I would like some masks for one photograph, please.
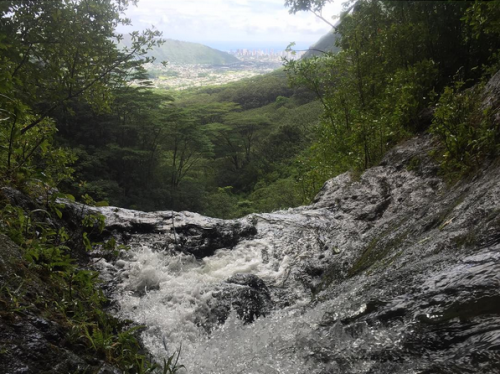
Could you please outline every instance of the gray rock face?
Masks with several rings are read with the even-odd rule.
[[[199,259],[212,255],[217,249],[234,247],[241,239],[253,236],[257,233],[254,226],[244,221],[228,221],[206,217],[190,212],[175,212],[169,211],[148,213],[112,207],[89,208],[106,216],[106,230],[121,238],[123,242],[133,244],[139,240],[142,244],[147,244],[157,249],[174,251],[192,254]]]
[[[500,111],[498,111],[500,104],[500,70],[492,77],[485,87],[484,92],[485,90],[485,95],[483,101],[483,108],[489,108],[492,110],[497,112],[495,118],[496,121],[500,120]]]

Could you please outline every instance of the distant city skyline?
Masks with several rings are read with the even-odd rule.
[[[208,41],[203,44],[215,49],[226,52],[234,51],[239,49],[256,50],[265,50],[284,51],[289,43],[270,42],[260,41],[255,42],[239,41]],[[305,50],[312,44],[317,40],[310,44],[305,42],[301,43],[296,43],[293,48],[297,50]]]
[[[244,48],[242,49],[231,50],[227,52],[239,58],[243,58],[260,59],[262,58],[269,59],[269,58],[274,59],[276,58],[281,59],[282,57],[293,58],[297,58],[303,55],[305,53],[303,52],[294,53],[286,51],[279,49],[261,49],[259,48],[249,49]]]
[[[153,26],[163,32],[163,37],[177,40],[200,43],[219,50],[226,51],[238,49],[268,49],[283,50],[292,42],[296,43],[295,49],[306,49],[332,28],[309,12],[302,12],[292,15],[284,5],[285,0],[140,0],[137,7],[131,5],[127,11],[126,16],[132,20],[133,27],[120,27],[118,31],[125,33],[134,30],[141,30]],[[335,15],[340,13],[343,1],[335,0],[325,6],[323,17],[330,19]]]

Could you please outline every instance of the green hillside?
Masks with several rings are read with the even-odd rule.
[[[304,54],[303,58],[308,58],[314,56],[319,56],[326,52],[330,52],[337,53],[340,49],[337,45],[337,41],[341,36],[339,32],[338,33],[338,28],[346,17],[350,16],[356,10],[354,10],[356,3],[354,3],[347,9],[342,12],[339,19],[335,23],[333,29],[319,39],[316,43],[309,47],[309,50]]]
[[[184,64],[224,65],[234,63],[239,61],[237,58],[225,52],[220,51],[201,44],[167,39],[164,44],[149,51],[148,55],[156,58],[156,61],[167,61],[171,63]]]
[[[304,55],[305,58],[313,56],[321,55],[323,51],[324,52],[336,52],[340,49],[336,45],[336,41],[340,35],[332,30],[322,37],[313,45],[309,49]]]

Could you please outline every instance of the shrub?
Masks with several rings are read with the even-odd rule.
[[[438,137],[444,146],[445,150],[442,156],[442,166],[449,172],[465,173],[479,166],[487,157],[493,157],[497,154],[499,141],[499,125],[492,120],[491,108],[483,108],[481,104],[483,86],[479,85],[467,90],[461,90],[465,82],[458,82],[452,87],[446,87],[437,105],[430,131]]]

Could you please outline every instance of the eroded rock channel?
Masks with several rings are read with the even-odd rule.
[[[493,165],[484,168],[474,179],[449,187],[437,175],[438,169],[427,154],[434,147],[431,136],[421,136],[411,140],[390,152],[379,166],[367,171],[357,179],[346,173],[327,182],[312,205],[267,214],[253,214],[238,220],[224,221],[186,212],[164,212],[146,213],[109,207],[99,209],[107,218],[107,230],[132,248],[115,262],[100,262],[101,273],[109,284],[116,314],[148,326],[142,337],[146,345],[158,359],[169,356],[182,345],[181,361],[191,373],[497,373],[500,365],[500,167]]]

